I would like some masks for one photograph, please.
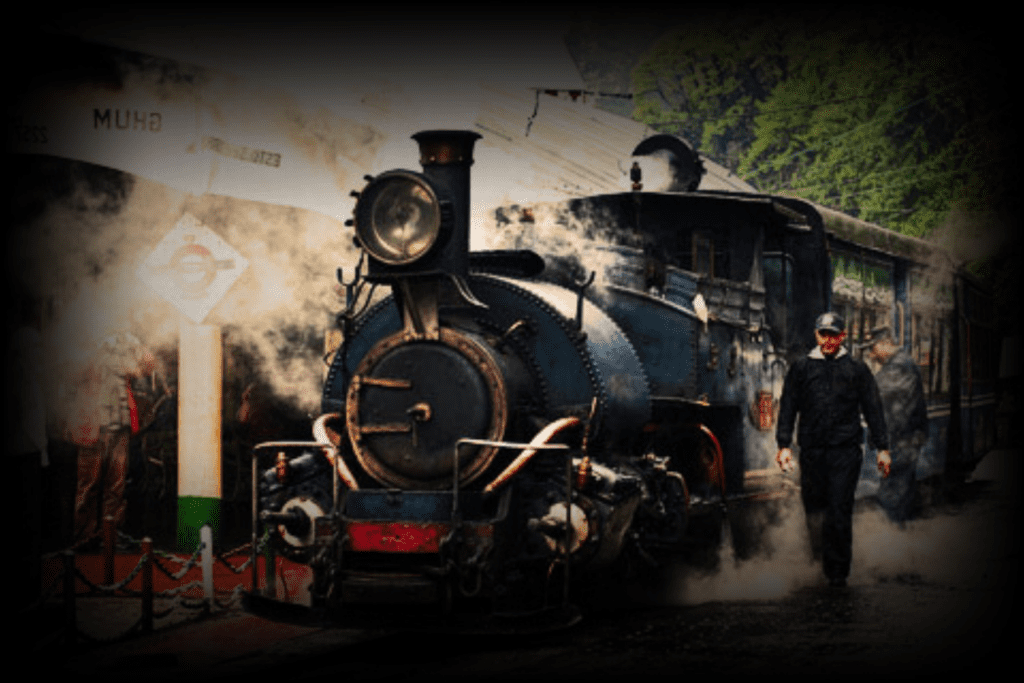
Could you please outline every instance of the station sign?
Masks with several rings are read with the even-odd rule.
[[[138,268],[137,274],[140,279],[197,324],[201,324],[246,268],[249,262],[218,235],[189,214],[185,214]]]

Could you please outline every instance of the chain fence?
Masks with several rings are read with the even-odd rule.
[[[65,645],[110,643],[124,640],[174,624],[203,618],[216,613],[240,608],[245,587],[239,584],[228,590],[214,587],[212,569],[214,561],[238,575],[250,568],[253,560],[252,543],[247,543],[222,553],[213,552],[211,529],[203,526],[200,542],[189,558],[153,548],[151,539],[136,540],[113,528],[113,520],[108,518],[104,523],[102,550],[105,582],[98,583],[84,573],[76,561],[83,548],[94,546],[95,538],[44,556],[44,562],[60,558],[60,569],[42,589],[38,600],[21,610],[22,616],[41,615],[56,602],[63,606],[63,619],[50,621],[35,638],[34,649],[42,650],[62,640]],[[99,605],[98,611],[116,612],[119,618],[111,620],[123,623],[126,610],[125,599],[139,599],[139,619],[111,634],[108,623],[102,636],[82,630],[79,616],[80,600],[94,598],[119,598]],[[141,554],[136,564],[118,581],[113,580],[115,544],[118,549],[138,548]],[[153,587],[154,570],[178,585],[157,592]],[[202,570],[202,580],[182,581],[196,566]],[[268,538],[265,534],[257,543],[255,556],[264,552]],[[235,565],[228,559],[244,553],[248,555],[245,561]],[[141,588],[128,588],[141,575]],[[203,557],[209,547],[209,557]],[[41,624],[46,619],[35,619]]]

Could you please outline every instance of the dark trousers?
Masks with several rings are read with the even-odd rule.
[[[912,518],[916,491],[916,468],[920,450],[911,439],[896,441],[892,446],[890,453],[892,460],[891,470],[888,477],[880,480],[877,495],[878,502],[893,522],[902,523]]]
[[[849,574],[852,556],[852,516],[855,494],[863,457],[860,445],[817,448],[801,448],[800,454],[801,480],[801,496],[806,515],[812,550],[816,559],[820,556],[825,574],[829,579],[845,579]]]
[[[124,523],[126,504],[125,495],[128,461],[129,432],[125,428],[113,431],[101,430],[97,442],[90,446],[80,446],[78,456],[78,484],[75,502],[75,541],[84,541],[100,533],[102,526],[102,519],[108,515],[114,518],[116,528],[120,528]]]

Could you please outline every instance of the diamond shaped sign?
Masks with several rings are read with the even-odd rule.
[[[200,324],[247,267],[248,261],[216,234],[189,214],[185,214],[139,267],[137,271],[138,277],[196,323]]]

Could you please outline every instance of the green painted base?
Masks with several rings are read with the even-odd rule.
[[[221,499],[213,498],[194,496],[179,496],[178,501],[177,534],[178,551],[192,553],[200,545],[200,529],[207,524],[211,527],[214,540],[218,537],[221,515]]]

